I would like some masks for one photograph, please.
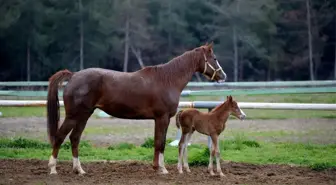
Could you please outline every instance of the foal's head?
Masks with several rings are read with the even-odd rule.
[[[231,95],[229,96],[227,96],[227,101],[229,109],[232,115],[233,115],[237,118],[241,120],[244,120],[246,116],[245,114],[240,108],[235,100],[233,100]]]
[[[206,42],[206,44],[197,48],[196,49],[197,52],[201,52],[202,57],[203,56],[200,63],[200,68],[199,72],[202,72],[203,75],[212,81],[216,81],[220,83],[225,81],[227,76],[220,65],[213,51],[213,43],[207,44]]]

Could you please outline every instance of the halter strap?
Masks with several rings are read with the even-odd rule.
[[[206,74],[205,73],[207,69],[208,64],[210,68],[214,71],[212,76],[211,79],[212,80],[213,80],[217,72],[220,71],[224,72],[222,69],[222,68],[219,64],[217,59],[215,59],[217,64],[218,68],[216,69],[208,62],[205,54],[203,54],[205,61],[205,66],[204,70],[202,74]]]

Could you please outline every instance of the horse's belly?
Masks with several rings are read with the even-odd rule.
[[[110,115],[114,117],[128,119],[153,119],[154,117],[154,115],[150,108],[148,106],[146,107],[141,108],[133,106],[126,105],[121,103],[113,103],[115,104],[106,105],[100,108],[104,111]]]

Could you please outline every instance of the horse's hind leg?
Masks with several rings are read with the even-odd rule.
[[[75,127],[72,131],[69,138],[70,138],[71,145],[72,149],[73,161],[73,171],[81,175],[87,173],[82,169],[81,164],[79,160],[78,149],[78,148],[80,141],[80,140],[82,133],[84,130],[87,123],[87,121],[91,114],[87,116],[86,115],[84,119],[81,119],[77,120],[77,123]]]
[[[68,134],[74,127],[76,123],[76,121],[66,118],[65,119],[62,125],[58,131],[54,142],[53,145],[52,155],[50,157],[49,161],[48,166],[50,169],[50,174],[57,174],[56,167],[57,159],[60,147],[63,142],[65,138]]]

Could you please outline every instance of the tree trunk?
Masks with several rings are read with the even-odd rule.
[[[202,80],[199,74],[200,73],[195,73],[195,75],[197,79],[198,82],[202,82]]]
[[[83,54],[83,46],[84,48],[83,43],[84,36],[83,29],[83,19],[82,14],[83,16],[82,5],[82,0],[79,0],[79,4],[80,18],[80,70],[84,69],[83,58],[84,57]]]
[[[268,64],[267,77],[267,81],[271,81],[271,62],[269,59]]]
[[[234,24],[233,26],[233,38],[234,54],[234,82],[237,82],[238,80],[238,53],[237,38],[236,28]]]
[[[31,77],[30,64],[31,66],[30,57],[30,40],[28,40],[27,45],[27,81],[30,81]]]
[[[141,67],[142,68],[146,67],[145,66],[142,59],[141,55],[141,51],[140,50],[136,50],[131,44],[130,46],[131,50],[136,57],[138,62]]]
[[[123,71],[126,72],[127,72],[128,61],[129,55],[129,20],[128,16],[126,20],[125,31],[125,42],[124,57],[124,62]]]
[[[334,78],[336,81],[336,43],[335,45],[335,52],[334,65]]]
[[[311,24],[311,18],[310,7],[310,3],[309,1],[311,0],[306,0],[307,16],[308,37],[309,41],[309,59],[310,75],[310,80],[314,80],[314,74],[313,57],[312,55],[313,51],[312,41]]]
[[[172,43],[171,32],[171,28],[168,28],[168,49],[169,55],[173,54],[171,50],[172,50]],[[170,25],[171,23],[171,1],[168,1],[168,20]]]

